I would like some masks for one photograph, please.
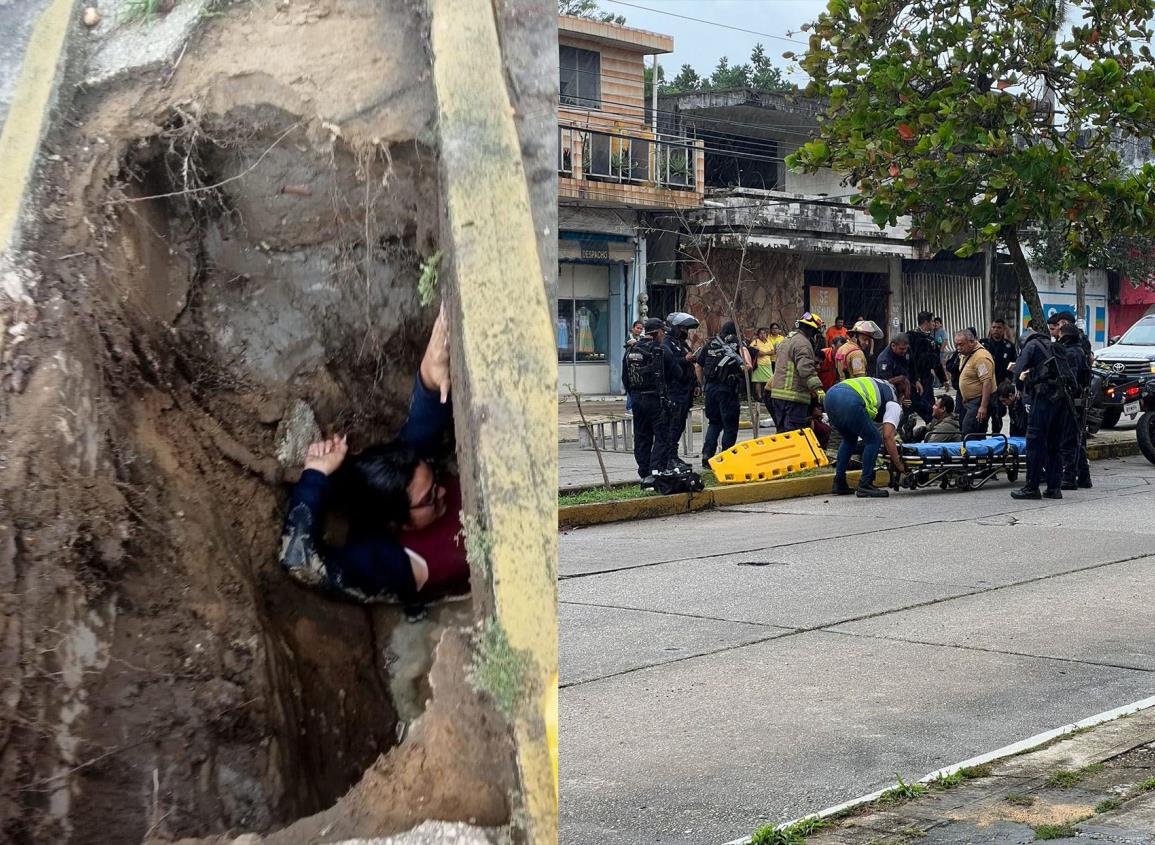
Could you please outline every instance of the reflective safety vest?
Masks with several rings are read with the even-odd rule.
[[[886,402],[897,401],[897,396],[893,388],[890,384],[871,377],[859,377],[846,380],[843,384],[853,389],[863,400],[867,414],[872,419],[877,421],[882,418]]]

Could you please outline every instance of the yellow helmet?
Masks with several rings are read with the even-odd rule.
[[[824,323],[820,316],[811,312],[805,312],[798,322],[798,325],[806,325],[816,329],[821,329],[824,325]]]

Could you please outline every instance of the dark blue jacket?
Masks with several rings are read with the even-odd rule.
[[[913,384],[917,380],[914,375],[912,364],[908,356],[897,356],[889,346],[878,355],[875,373],[876,377],[885,381],[901,376],[905,376],[910,380],[913,390]]]
[[[416,594],[416,586],[409,557],[397,537],[360,533],[352,536],[344,548],[330,547],[323,542],[321,528],[331,478],[316,470],[306,470],[293,490],[284,527],[281,563],[296,579],[315,586],[321,586],[356,600],[372,601],[395,597],[404,602],[414,601]],[[396,440],[414,448],[422,457],[431,457],[436,453],[452,420],[451,403],[441,404],[439,391],[428,391],[417,378],[411,397],[409,415]],[[297,564],[304,562],[304,572]]]

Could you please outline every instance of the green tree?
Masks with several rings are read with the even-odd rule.
[[[709,79],[708,88],[712,90],[723,90],[750,87],[751,69],[749,65],[730,66],[728,57],[722,56],[719,60]]]
[[[558,0],[558,14],[580,17],[601,22],[623,25],[627,22],[624,15],[608,13],[601,10],[596,0]]]
[[[788,165],[810,171],[830,166],[862,191],[858,198],[879,225],[895,224],[900,216],[911,215],[914,233],[963,257],[1000,240],[1012,257],[1021,292],[1035,320],[1044,316],[1020,236],[1029,226],[1064,227],[1064,262],[1071,267],[1087,267],[1091,245],[1119,237],[1155,234],[1155,167],[1149,165],[1129,174],[1121,169],[1117,141],[1124,136],[1150,137],[1155,125],[1155,65],[1149,45],[1155,0],[990,0],[981,4],[951,0],[832,0],[815,24],[801,66],[813,79],[805,94],[824,98],[829,105],[820,125],[820,136],[786,159]],[[1062,40],[1064,14],[1071,23],[1069,39]]]
[[[683,64],[679,72],[669,84],[660,86],[659,93],[683,93],[701,90],[703,81],[691,65]]]
[[[750,58],[751,75],[750,84],[755,90],[767,92],[787,92],[795,90],[795,86],[788,82],[780,69],[772,64],[764,49],[763,45],[759,43],[753,48]]]

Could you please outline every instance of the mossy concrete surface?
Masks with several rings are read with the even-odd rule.
[[[918,842],[928,845],[961,845],[965,843],[1012,845],[1047,839],[1060,842],[1089,841],[1150,845],[1155,837],[1155,709],[1149,709],[1064,736],[1033,750],[964,771],[961,778],[925,780],[926,789],[919,798],[867,802],[827,817],[825,827],[799,840],[809,845],[895,845]],[[751,841],[771,841],[768,831],[758,831]],[[1057,779],[1059,773],[1078,773],[1077,778]],[[1058,781],[1075,781],[1069,786],[1055,786]]]

